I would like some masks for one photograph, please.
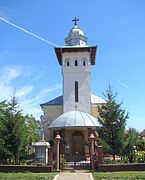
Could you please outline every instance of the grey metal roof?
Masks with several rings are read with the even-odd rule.
[[[53,105],[63,105],[63,96],[62,95],[52,100],[42,104],[40,104],[41,108],[42,106]],[[91,94],[91,104],[99,104],[106,103],[106,101],[102,98],[93,94]]]
[[[83,127],[81,128],[88,127],[96,127],[100,126],[98,122],[97,118],[96,118],[89,114],[85,112],[74,110],[72,111],[71,111],[64,113],[57,118],[52,122],[48,128],[72,128],[72,127],[76,128],[80,127],[79,128]]]
[[[97,104],[101,103],[99,104],[106,103],[106,101],[102,98],[94,94],[91,94],[91,104]]]
[[[52,100],[42,104],[40,104],[41,108],[42,106],[53,105],[63,105],[63,96],[62,95]]]

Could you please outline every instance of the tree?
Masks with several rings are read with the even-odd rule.
[[[99,112],[99,118],[98,118],[100,125],[101,123],[101,129],[100,127],[99,134],[101,143],[106,151],[107,151],[111,154],[112,154],[114,161],[115,159],[115,155],[119,155],[121,154],[123,150],[124,134],[126,122],[126,120],[129,116],[128,115],[124,109],[122,109],[122,103],[117,103],[116,100],[117,93],[114,94],[114,93],[111,86],[109,84],[108,91],[107,89],[105,93],[103,93],[106,101],[106,104],[102,104],[102,106],[100,106],[98,110]]]
[[[138,131],[137,130],[133,128],[129,128],[128,132],[126,134],[125,139],[124,143],[125,141],[125,146],[123,154],[128,157],[129,162],[131,163],[135,162],[136,157],[135,156],[135,151],[139,135]]]
[[[145,128],[139,135],[139,139],[137,141],[137,150],[145,151]]]
[[[0,102],[0,152],[1,162],[3,163],[7,163],[13,161],[16,163],[18,163],[21,157],[25,154],[27,150],[29,145],[37,139],[38,139],[39,135],[39,128],[35,120],[35,118],[29,115],[22,115],[22,110],[19,106],[15,97],[13,97],[11,101],[6,101]]]

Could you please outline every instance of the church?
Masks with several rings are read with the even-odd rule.
[[[96,59],[97,46],[87,46],[87,39],[84,34],[84,33],[78,26],[78,19],[76,18],[73,20],[74,24],[73,28],[69,31],[68,35],[65,39],[66,46],[56,47],[54,48],[57,59],[62,71],[63,93],[62,95],[51,100],[51,101],[40,104],[44,114],[43,125],[44,123],[44,139],[49,142],[54,140],[56,133],[60,132],[59,133],[62,139],[61,142],[61,152],[67,156],[72,156],[76,153],[81,156],[86,156],[89,152],[89,148],[87,147],[88,139],[90,133],[97,134],[97,128],[100,126],[97,119],[98,115],[98,107],[105,103],[105,100],[91,93],[91,65],[95,65]]]

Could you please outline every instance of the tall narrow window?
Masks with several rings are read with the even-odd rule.
[[[83,58],[81,62],[82,62],[82,66],[86,66],[87,64],[87,59],[85,58]]]
[[[68,58],[66,58],[65,62],[65,66],[70,66],[70,59]]]
[[[78,102],[78,95],[79,97],[78,90],[78,81],[75,81],[75,102]]]
[[[67,61],[67,66],[69,66],[69,61]]]
[[[78,62],[79,61],[75,60],[75,66],[78,66]]]

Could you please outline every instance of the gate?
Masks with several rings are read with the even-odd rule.
[[[87,159],[83,156],[67,156],[65,159],[65,160],[64,170],[89,170],[90,168],[90,160],[85,160]]]

